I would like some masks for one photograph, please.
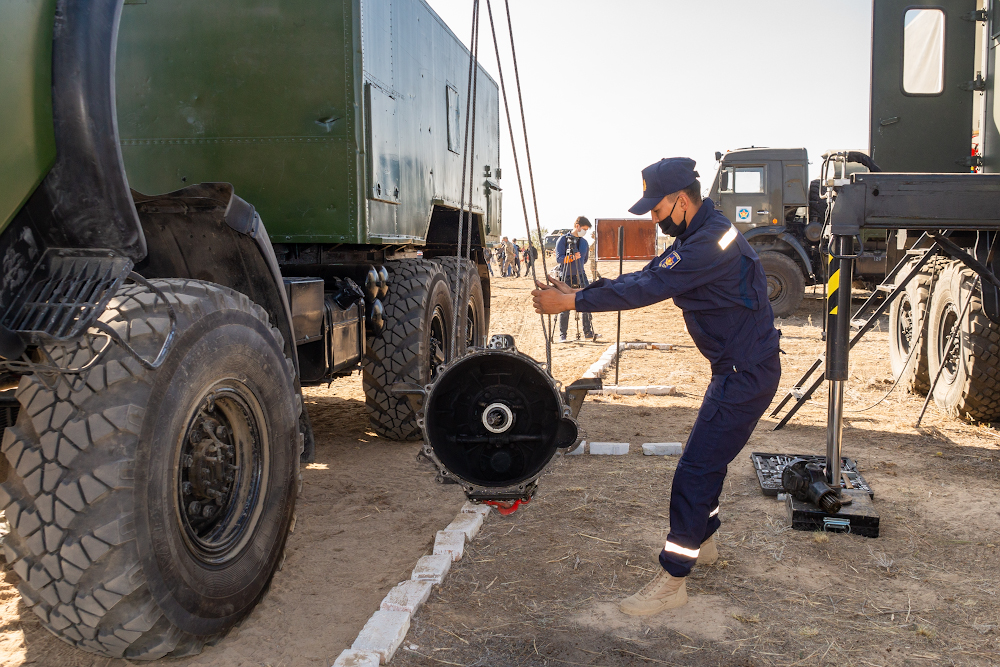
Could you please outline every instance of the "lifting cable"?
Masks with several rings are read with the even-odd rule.
[[[463,342],[461,353],[465,353],[464,345],[467,340],[467,304],[462,303],[467,265],[471,255],[472,219],[472,206],[475,181],[474,177],[475,161],[474,145],[475,133],[476,98],[478,79],[478,68],[479,0],[473,0],[472,32],[470,41],[466,115],[464,132],[461,187],[457,244],[456,249],[457,271],[453,304],[453,324],[450,339],[450,352],[449,359],[453,360],[457,357],[459,336]],[[467,174],[469,178],[469,212],[465,211],[466,180]],[[466,217],[469,218],[468,243],[463,254],[465,226]],[[466,317],[459,317],[466,310]],[[470,143],[470,120],[472,138]]]
[[[537,198],[533,177],[523,101],[521,90],[509,8],[509,0],[505,0],[506,12],[520,114],[524,139],[530,187],[532,196],[536,230],[539,247],[537,251],[543,265],[543,276],[548,273],[544,244],[538,213]],[[530,251],[531,244],[531,233],[530,224],[514,133],[499,50],[490,0],[486,0],[500,83],[511,144],[515,169]],[[545,343],[546,365],[548,372],[552,374],[551,342],[552,338],[552,317],[548,315],[548,327],[546,327],[545,316],[540,315]],[[532,280],[537,281],[535,262],[529,262]]]

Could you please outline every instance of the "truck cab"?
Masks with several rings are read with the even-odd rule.
[[[794,220],[795,216],[805,217],[804,207],[808,206],[807,166],[808,156],[805,148],[774,149],[770,148],[744,148],[722,154],[717,176],[714,181],[710,195],[718,208],[745,234],[754,228],[784,226],[787,220]]]
[[[806,148],[763,148],[751,147],[716,154],[720,165],[709,192],[717,208],[731,221],[757,251],[766,275],[770,302],[777,318],[790,315],[798,308],[804,295],[805,286],[825,281],[824,233],[826,202],[821,196],[821,180],[808,181],[808,154]],[[887,248],[885,230],[865,230],[863,245],[858,261],[858,277],[879,282],[885,274]],[[826,185],[831,186],[848,178],[853,173],[869,170],[859,160],[871,163],[861,151],[826,152],[823,157]]]
[[[807,173],[808,157],[806,148],[763,148],[751,147],[717,154],[719,167],[709,193],[716,206],[744,235],[760,256],[767,280],[769,298],[776,317],[791,315],[798,307],[804,295],[805,285],[817,283],[820,255],[816,243],[821,239],[822,221],[810,223]],[[816,239],[811,243],[806,237],[806,227],[812,224],[816,228],[809,230]]]

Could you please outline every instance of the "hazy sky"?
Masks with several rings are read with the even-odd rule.
[[[575,217],[630,217],[627,210],[641,195],[640,169],[664,157],[689,156],[695,159],[706,190],[716,171],[715,152],[746,146],[807,147],[814,178],[824,149],[867,148],[868,127],[871,0],[716,0],[708,3],[673,0],[510,0],[542,228],[569,227]],[[524,225],[505,121],[501,110],[502,156],[504,199],[503,234],[524,238]],[[472,0],[427,0],[466,44],[471,32]],[[509,97],[514,91],[502,0],[492,0]],[[480,60],[499,84],[485,1],[481,0]]]

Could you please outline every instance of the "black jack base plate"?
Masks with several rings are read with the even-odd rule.
[[[874,538],[878,538],[880,517],[869,494],[862,489],[842,489],[841,494],[851,498],[852,502],[843,506],[840,512],[833,514],[825,512],[814,505],[796,499],[789,494],[785,499],[787,516],[792,528],[797,530],[836,532],[847,533]]]

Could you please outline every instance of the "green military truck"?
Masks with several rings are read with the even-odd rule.
[[[765,148],[751,147],[716,154],[719,166],[709,194],[718,208],[732,221],[759,254],[767,279],[769,298],[776,317],[791,315],[800,306],[806,285],[822,284],[826,279],[826,245],[829,235],[826,225],[827,200],[822,195],[825,189],[847,183],[851,174],[867,172],[874,163],[860,151],[843,151],[824,154],[824,173],[822,179],[808,180],[808,154],[806,148]],[[887,234],[882,230],[865,230],[855,275],[859,279],[877,283],[884,278],[887,266],[892,267],[899,254],[887,242]]]
[[[60,639],[99,654],[140,660],[191,654],[228,631],[258,603],[280,561],[293,515],[300,461],[311,457],[312,435],[300,388],[361,369],[373,429],[387,438],[416,438],[421,433],[407,399],[388,392],[393,383],[428,384],[443,363],[484,340],[488,328],[489,282],[482,249],[498,237],[501,213],[498,87],[480,67],[472,72],[469,51],[422,0],[20,0],[0,4],[0,245],[4,265],[0,304],[0,425],[5,426],[0,461],[0,505],[12,530],[3,543],[7,567],[17,574],[21,598]],[[457,257],[461,208],[465,219],[467,259]]]
[[[1000,421],[1000,170],[1000,124],[997,109],[997,79],[1000,38],[1000,4],[978,0],[947,0],[919,4],[908,0],[877,0],[873,2],[869,155],[882,171],[852,173],[831,187],[828,223],[831,244],[840,248],[840,267],[849,277],[859,258],[856,238],[888,230],[889,273],[880,289],[888,299],[875,310],[889,310],[889,363],[899,384],[915,393],[929,394],[943,412],[976,422]],[[828,337],[826,380],[841,383],[849,376],[848,354],[853,339],[849,324],[842,319]],[[831,404],[831,425],[839,424],[842,396]],[[805,400],[819,384],[796,387],[792,393]],[[849,295],[840,290],[841,312],[850,306]],[[839,427],[833,427],[828,442],[840,442]]]

